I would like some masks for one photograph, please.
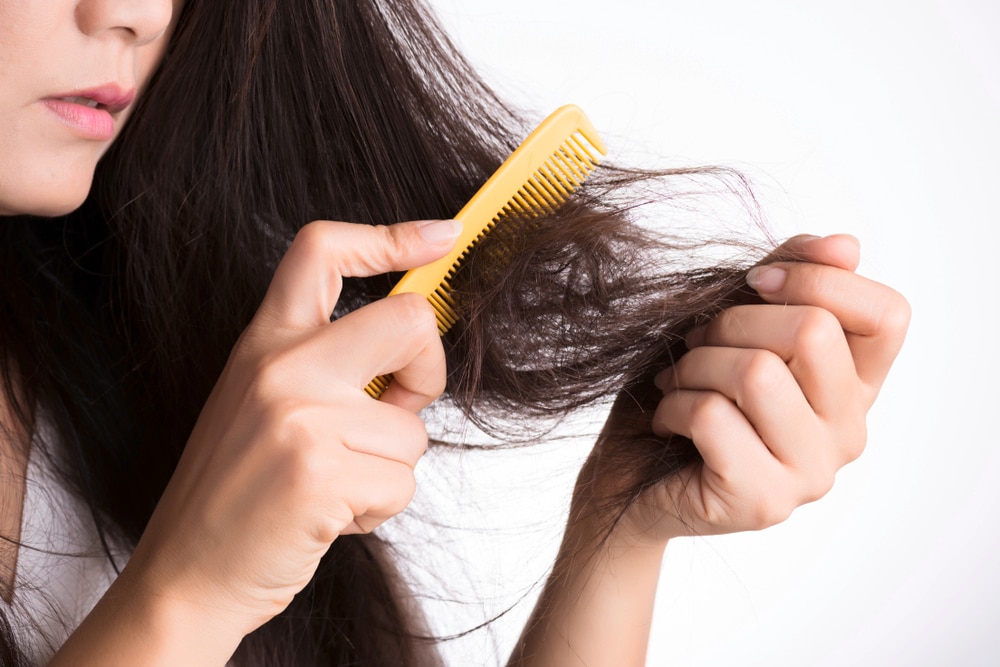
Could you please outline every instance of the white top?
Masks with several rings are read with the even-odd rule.
[[[27,469],[25,496],[13,599],[10,606],[0,598],[0,603],[18,636],[18,644],[35,664],[45,664],[90,611],[117,575],[102,548],[96,526],[85,503],[63,487],[51,467],[50,461],[33,446]],[[124,549],[118,549],[115,558],[121,568],[126,561]]]

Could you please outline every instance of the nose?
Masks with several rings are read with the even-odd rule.
[[[95,36],[105,33],[119,33],[125,36],[131,44],[140,46],[150,42],[162,35],[169,25],[173,14],[174,0],[79,0],[76,9],[76,21],[79,28],[84,34]]]

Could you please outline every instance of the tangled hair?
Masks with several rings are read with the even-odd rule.
[[[735,188],[731,196],[749,195],[739,175],[724,169],[673,170],[665,173],[611,168],[584,187],[583,192],[538,226],[494,231],[458,274],[458,301],[466,306],[447,349],[450,359],[450,396],[469,420],[488,433],[508,441],[535,440],[543,424],[552,423],[578,409],[615,400],[613,414],[601,437],[624,445],[605,448],[617,458],[609,464],[620,478],[621,493],[602,499],[606,506],[592,508],[602,513],[608,530],[641,493],[699,458],[692,442],[676,435],[666,441],[651,434],[651,416],[662,395],[651,378],[686,352],[683,335],[729,306],[756,298],[745,288],[746,264],[718,259],[707,265],[696,260],[709,241],[669,236],[636,222],[635,186],[659,178],[662,186],[714,180]],[[726,243],[744,259],[763,250],[734,239]]]
[[[373,224],[452,216],[524,136],[530,124],[495,95],[463,60],[419,0],[186,0],[167,55],[123,132],[99,165],[92,194],[81,209],[61,220],[13,220],[3,226],[0,339],[5,387],[25,425],[40,405],[55,427],[61,474],[88,503],[107,541],[137,542],[173,470],[204,401],[237,339],[263,297],[273,270],[299,228],[314,218]],[[683,196],[698,181],[747,192],[733,172],[707,169],[652,172],[603,166],[570,202],[539,226],[494,232],[472,255],[455,281],[463,319],[445,340],[449,364],[447,397],[486,432],[521,441],[570,411],[621,395],[622,437],[632,440],[618,451],[626,491],[610,501],[620,508],[697,456],[688,441],[658,441],[649,434],[650,376],[683,352],[683,333],[742,296],[744,265],[689,261],[708,241],[682,238],[637,223],[640,203]],[[237,665],[419,665],[436,663],[430,641],[380,538],[370,535],[337,538],[311,583],[285,612],[246,638],[234,657]],[[385,295],[398,276],[346,281],[339,309],[350,310]],[[11,633],[0,623],[4,664],[18,664]]]

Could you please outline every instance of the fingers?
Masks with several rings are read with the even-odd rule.
[[[734,402],[719,392],[682,389],[669,392],[659,404],[653,418],[652,426],[654,433],[664,437],[671,433],[687,437],[694,442],[708,469],[715,471],[721,478],[731,480],[743,476],[741,472],[752,468],[773,457],[754,428],[740,409]]]
[[[428,437],[423,421],[412,412],[390,405],[382,401],[371,401],[369,396],[358,396],[358,408],[345,418],[338,421],[339,437],[345,447],[354,452],[397,462],[414,468],[427,449]]]
[[[860,261],[860,243],[855,237],[845,234],[837,234],[825,237],[819,237],[811,235],[801,235],[793,237],[784,243],[761,263],[765,264],[790,260],[827,265],[851,271],[856,269]]]
[[[779,262],[774,264],[758,267],[751,271],[747,280],[766,302],[789,305],[808,305],[825,309],[834,315],[844,330],[854,359],[854,366],[859,378],[876,393],[900,349],[910,317],[910,309],[904,298],[892,289],[842,268],[802,262]]]
[[[382,402],[416,412],[427,406],[444,391],[446,376],[445,356],[432,307],[423,296],[415,294],[400,294],[376,302],[350,313],[329,326],[325,343],[336,365],[336,373],[351,386],[362,390],[375,376],[393,373],[393,382],[382,397]]]
[[[233,600],[232,625],[243,635],[267,621],[306,585],[331,542],[346,529],[367,531],[403,509],[412,497],[415,485],[413,469],[427,445],[426,429],[415,413],[444,388],[444,356],[430,304],[420,295],[403,295],[380,301],[331,323],[343,276],[364,276],[421,265],[443,256],[454,243],[456,228],[449,221],[373,227],[332,222],[311,223],[301,231],[282,260],[258,313],[238,341],[201,414],[132,562],[167,589],[201,601]],[[395,371],[399,385],[391,402],[374,402],[362,391],[372,376]],[[166,549],[173,557],[154,556]]]
[[[331,476],[323,480],[322,492],[312,496],[307,507],[297,507],[286,511],[291,522],[296,513],[308,515],[306,532],[324,551],[339,535],[369,532],[386,520],[403,511],[415,495],[416,483],[413,468],[397,461],[350,452],[339,461],[342,474]]]
[[[337,494],[343,498],[352,517],[351,521],[339,530],[340,534],[368,533],[390,518],[403,511],[412,499],[416,489],[416,482],[413,468],[397,462],[370,456],[359,456],[352,463],[353,480],[346,482],[346,487]]]
[[[849,448],[826,436],[806,410],[785,410],[779,405],[763,420],[718,391],[681,389],[667,393],[654,414],[653,430],[662,437],[672,432],[690,438],[702,456],[703,464],[692,469],[692,475],[670,479],[665,487],[673,499],[670,505],[678,508],[685,523],[699,532],[710,533],[760,529],[784,520],[799,505],[816,500],[826,494],[833,485],[837,470],[854,456]],[[761,431],[772,435],[762,438]]]
[[[450,250],[461,227],[458,222],[449,220],[408,222],[382,227],[325,221],[310,223],[300,231],[275,273],[272,283],[247,333],[245,343],[252,348],[273,348],[284,334],[275,335],[275,328],[314,330],[320,340],[296,340],[296,350],[278,356],[272,365],[283,365],[300,375],[289,382],[304,382],[305,375],[318,375],[318,382],[337,378],[362,389],[376,376],[393,373],[396,378],[382,400],[415,413],[433,401],[444,390],[445,364],[433,311],[425,299],[417,295],[399,295],[364,307],[331,324],[329,319],[339,297],[343,276],[364,276],[416,267],[438,259]]]
[[[289,327],[305,328],[328,324],[340,294],[343,277],[363,277],[418,267],[440,258],[452,248],[461,228],[460,223],[451,220],[405,222],[387,226],[374,226],[328,221],[312,222],[301,229],[280,263],[255,320],[266,321]]]
[[[686,339],[690,352],[677,365],[687,377],[693,359],[700,357],[695,351],[704,347],[725,347],[764,351],[775,354],[774,361],[784,361],[812,409],[822,418],[832,419],[844,414],[846,410],[855,407],[848,399],[856,395],[859,386],[851,350],[839,322],[833,314],[822,308],[811,306],[752,305],[729,308],[707,325],[690,332]],[[735,371],[735,367],[726,367],[727,372]],[[756,371],[766,370],[758,364]]]
[[[820,431],[818,419],[783,360],[772,352],[764,350],[723,347],[703,347],[689,352],[674,367],[658,377],[657,383],[668,393],[655,414],[659,417],[663,411],[664,424],[676,424],[684,415],[673,415],[679,402],[690,401],[688,394],[709,392],[723,398],[742,414],[754,432],[753,441],[763,444],[780,462],[799,468],[816,456],[815,434]],[[704,420],[705,414],[689,417]],[[698,403],[697,408],[707,411],[704,405]]]
[[[309,528],[308,533],[320,541],[331,542],[357,517],[369,514],[380,522],[404,509],[414,493],[414,469],[427,448],[428,439],[424,423],[414,414],[359,394],[351,400],[343,401],[333,408],[321,402],[287,408],[274,408],[254,430],[257,446],[241,455],[236,469],[256,471],[252,477],[241,476],[239,486],[282,503],[277,509],[289,524],[301,518]],[[229,484],[234,476],[230,471],[225,474]]]
[[[768,260],[748,273],[747,283],[759,293],[764,304],[734,306],[687,336],[688,352],[655,379],[664,396],[653,415],[653,431],[660,435],[677,434],[691,438],[705,462],[661,486],[663,508],[677,508],[686,530],[724,532],[763,527],[784,519],[796,506],[823,496],[832,485],[837,469],[861,454],[866,442],[865,415],[901,345],[909,319],[909,306],[894,290],[854,274],[859,260],[859,245],[853,237],[843,235],[824,238],[797,237],[787,242]]]
[[[782,521],[799,505],[818,499],[828,491],[833,482],[834,467],[814,466],[805,470],[798,470],[773,456],[739,407],[725,396],[713,391],[679,390],[668,395],[657,411],[654,424],[690,438],[697,447],[705,463],[669,480],[663,489],[670,498],[665,505],[678,511],[687,530],[702,534],[722,533],[742,530],[758,530]]]

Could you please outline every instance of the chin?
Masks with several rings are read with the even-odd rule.
[[[86,198],[86,193],[81,197],[69,201],[47,204],[28,214],[39,217],[57,217],[69,214],[81,206]]]
[[[29,188],[19,188],[15,197],[7,197],[7,193],[0,191],[0,216],[27,215],[41,217],[56,217],[68,214],[81,206],[89,192],[91,183],[88,179],[86,183],[81,182],[52,184],[39,184]]]

